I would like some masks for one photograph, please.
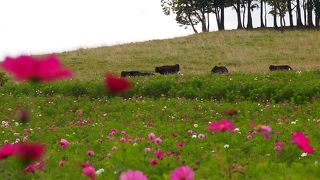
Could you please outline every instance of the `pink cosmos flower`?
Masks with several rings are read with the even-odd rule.
[[[309,153],[309,154],[314,152],[314,148],[313,147],[309,145],[309,139],[307,137],[306,138],[302,132],[293,132],[291,133],[293,140],[292,138],[291,144],[296,144],[303,152],[308,153]]]
[[[156,137],[154,133],[149,133],[149,136],[148,134],[149,139],[153,141]]]
[[[162,143],[162,139],[159,137],[154,140],[157,145],[160,145]]]
[[[87,151],[86,155],[89,156],[93,156],[94,155],[94,151],[92,150],[88,150],[90,151]]]
[[[66,161],[64,160],[60,160],[59,162],[59,166],[62,167],[65,165]]]
[[[187,134],[193,134],[193,131],[191,130],[186,131],[189,133]]]
[[[157,159],[151,159],[150,164],[154,166],[155,165],[159,162],[158,161]]]
[[[124,78],[122,77],[118,78],[114,76],[111,74],[107,74],[105,78],[105,85],[107,90],[111,93],[120,93],[132,87],[131,83]]]
[[[170,180],[193,180],[194,178],[194,173],[191,167],[187,166],[182,166],[177,168],[171,173],[170,178]]]
[[[149,152],[153,149],[147,147],[147,148],[144,149],[145,153]]]
[[[120,176],[120,180],[147,180],[147,177],[142,173],[144,172],[132,170],[128,170],[127,172],[122,172]]]
[[[2,148],[1,146],[0,153],[0,160],[1,160],[9,156],[10,156],[14,155],[16,151],[16,147],[15,145],[8,144],[4,145]]]
[[[37,167],[35,165],[31,164],[29,164],[25,169],[24,167],[23,173],[26,174],[31,173],[35,173],[37,169]]]
[[[161,160],[162,160],[164,156],[164,154],[162,150],[160,149],[154,152],[154,153],[160,161]]]
[[[279,141],[275,141],[275,145],[274,149],[277,154],[280,154],[282,152],[284,145],[283,143]]]
[[[183,142],[178,142],[176,145],[176,146],[181,147],[183,147],[185,144],[185,142],[181,141]]]
[[[205,135],[203,134],[199,134],[198,137],[200,139],[204,139],[205,137]]]
[[[209,131],[220,132],[228,131],[233,132],[234,132],[235,127],[232,124],[232,123],[227,120],[220,120],[222,121],[215,122],[211,122],[209,125]]]
[[[69,142],[65,139],[61,139],[61,142],[60,140],[59,145],[63,148],[67,148],[69,146]]]
[[[262,125],[264,126],[258,126],[258,132],[259,132],[263,135],[265,139],[267,139],[271,138],[271,134],[270,134],[272,130],[273,129],[269,126],[268,126]]]
[[[248,140],[252,140],[252,136],[250,135],[248,135],[247,138]]]
[[[20,56],[16,58],[7,57],[1,64],[1,67],[6,71],[14,75],[16,81],[38,81],[42,82],[47,81],[52,81],[61,78],[66,78],[71,77],[72,74],[70,70],[66,69],[61,66],[60,61],[57,56],[53,55],[42,58],[36,58],[29,56]]]
[[[91,180],[95,180],[95,176],[96,174],[95,169],[91,166],[86,166],[88,167],[84,167],[82,171],[82,175],[84,176],[88,176],[90,179]]]

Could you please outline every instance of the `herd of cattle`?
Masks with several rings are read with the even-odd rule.
[[[149,72],[131,71],[122,71],[121,74],[122,77],[131,76],[148,76],[155,75],[155,73],[157,73],[160,73],[161,75],[172,74],[176,74],[180,71],[180,67],[179,64],[175,64],[177,65],[168,65],[155,67],[155,72],[154,74],[153,72]],[[279,66],[274,65],[270,65],[269,68],[270,71],[276,71],[280,70],[285,71],[292,70],[292,68],[288,65],[277,65]],[[212,70],[210,71],[213,73],[227,74],[229,73],[228,69],[224,66],[214,66]]]

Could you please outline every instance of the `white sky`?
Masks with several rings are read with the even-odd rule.
[[[165,16],[162,11],[160,4],[160,0],[0,0],[0,62],[6,55],[15,56],[22,54],[34,54],[63,51],[75,49],[82,47],[93,47],[145,40],[169,38],[179,36],[183,36],[194,33],[191,28],[185,29],[179,26],[175,21],[174,16]],[[234,10],[228,9],[226,12],[226,29],[236,28],[236,15]],[[259,10],[254,10],[254,26],[259,26]],[[215,20],[212,16],[211,21],[211,31],[216,29]],[[270,19],[268,23],[272,23]]]

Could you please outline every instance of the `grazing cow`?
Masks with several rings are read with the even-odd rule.
[[[223,66],[216,66],[210,71],[213,73],[228,74],[229,72],[227,68]]]
[[[121,77],[132,76],[148,76],[155,75],[154,73],[148,72],[133,71],[122,71],[121,73]]]
[[[270,65],[269,68],[270,71],[279,71],[277,70],[285,71],[292,70],[292,68],[288,65],[281,65],[277,66],[273,65]]]
[[[179,72],[180,68],[179,69],[179,64],[175,64],[177,65],[169,66],[170,65],[156,67],[155,70],[156,73],[159,73],[163,75],[168,74],[175,74]]]

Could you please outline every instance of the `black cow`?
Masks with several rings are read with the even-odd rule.
[[[213,67],[214,68],[210,71],[213,73],[228,74],[229,73],[228,69],[224,66],[217,66]]]
[[[175,64],[177,65],[168,66],[170,65],[156,67],[155,70],[156,73],[159,73],[163,75],[168,74],[175,74],[179,72],[180,68],[179,69],[179,64]]]
[[[294,70],[288,65],[280,65],[276,66],[274,65],[270,65],[269,68],[270,71],[279,71],[279,70],[283,71]]]
[[[155,75],[154,73],[148,72],[133,71],[122,71],[121,73],[121,77],[132,76],[148,76]]]

